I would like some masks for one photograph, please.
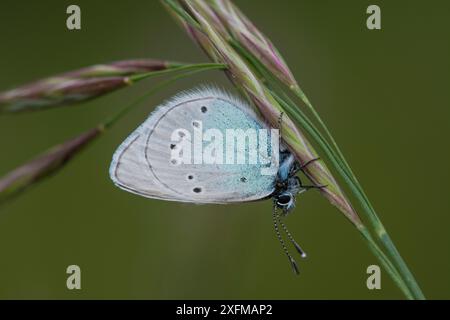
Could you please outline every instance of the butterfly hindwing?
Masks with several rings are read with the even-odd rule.
[[[217,90],[205,89],[180,95],[151,114],[146,121],[129,136],[115,152],[110,169],[110,175],[115,184],[123,189],[146,197],[183,202],[206,203],[222,203],[251,201],[261,199],[270,195],[274,189],[275,175],[261,175],[262,164],[239,164],[213,163],[205,164],[204,162],[178,163],[171,156],[175,152],[182,156],[187,156],[181,152],[188,152],[193,160],[195,150],[183,149],[182,142],[191,142],[195,135],[195,130],[203,130],[214,129],[223,132],[224,138],[226,129],[268,129],[262,120],[244,103]],[[249,149],[240,150],[236,148],[234,158],[238,157],[239,153],[247,153]],[[226,143],[223,147],[224,158],[226,151]],[[207,143],[201,144],[206,147]]]

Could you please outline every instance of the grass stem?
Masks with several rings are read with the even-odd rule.
[[[192,64],[178,65],[174,67],[167,69],[159,71],[153,71],[145,73],[138,74],[128,77],[129,84],[136,82],[149,78],[166,74],[181,71],[185,71],[201,69],[201,70],[216,69],[222,69],[226,68],[226,65],[218,63],[201,63],[197,64]]]
[[[298,87],[293,89],[297,96],[306,104],[316,120],[318,122],[333,145],[335,153],[331,150],[329,151],[335,161],[335,166],[346,181],[348,186],[352,189],[352,191],[358,199],[375,231],[376,236],[388,252],[410,289],[413,293],[415,298],[422,300],[425,298],[418,284],[387,232],[359,182],[350,167],[339,147],[328,128],[323,121],[301,89]]]
[[[223,64],[211,63],[206,63],[204,64],[199,64],[187,65],[167,70],[160,71],[147,74],[142,74],[140,78],[133,81],[139,81],[154,75],[156,73],[162,74],[177,71],[187,71],[187,72],[175,76],[159,83],[143,95],[139,97],[134,101],[130,104],[123,108],[117,113],[111,117],[107,119],[104,123],[105,128],[109,128],[113,125],[126,114],[143,101],[156,92],[161,89],[182,78],[184,78],[199,72],[210,70],[219,69],[224,69],[227,67]]]
[[[331,133],[302,90],[298,87],[291,88],[298,97],[306,104],[333,145],[334,149],[320,131],[293,101],[276,85],[277,81],[268,70],[236,41],[232,41],[232,46],[242,54],[253,66],[265,81],[265,85],[277,88],[270,91],[277,100],[301,125],[313,138],[320,146],[344,180],[360,203],[369,220],[375,231],[377,237],[386,249],[395,263],[396,268],[384,254],[384,259],[390,263],[383,262],[377,252],[381,250],[374,241],[372,237],[368,238],[368,230],[364,229],[363,236],[368,242],[371,249],[374,253],[381,261],[392,278],[407,297],[412,297],[418,299],[425,299],[421,290],[382,224],[369,200]],[[283,94],[282,99],[276,92]]]

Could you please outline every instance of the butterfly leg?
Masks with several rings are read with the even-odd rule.
[[[282,118],[284,114],[284,113],[285,112],[281,111],[278,118],[278,128],[280,132],[280,138],[281,136],[281,132],[282,122]]]
[[[319,189],[319,190],[323,189],[327,187],[327,185],[303,185],[300,179],[299,178],[300,188],[303,189],[307,189],[305,190],[314,189]]]
[[[314,162],[320,160],[320,157],[319,157],[309,160],[303,164],[298,164],[300,163],[296,162],[295,163],[292,167],[291,175],[295,175],[296,174],[300,171],[301,171],[309,165]]]
[[[301,187],[304,189],[308,190],[311,189],[319,189],[319,190],[323,189],[327,187],[327,185],[302,185]]]
[[[284,113],[285,112],[281,111],[278,118],[278,122],[279,138],[279,146],[283,145],[282,144],[282,118]]]
[[[302,170],[312,163],[316,161],[320,160],[320,157],[315,157],[317,158],[314,158],[310,160],[309,160],[303,164],[301,165],[300,166],[299,170]]]
[[[302,185],[300,180],[300,186],[305,189],[309,190],[310,189],[323,189],[327,187],[327,185]],[[319,157],[312,159],[308,161],[300,166],[299,170],[302,170],[309,165],[314,162],[320,160],[320,157]]]

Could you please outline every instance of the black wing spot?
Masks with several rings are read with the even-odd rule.
[[[201,108],[201,112],[204,113],[208,112],[207,111],[207,107],[206,106],[202,106]]]
[[[177,144],[170,144],[170,149],[173,149],[171,150],[175,149],[176,145]]]
[[[191,180],[195,177],[192,175],[188,175],[187,179],[188,177],[188,180]]]
[[[242,177],[241,176],[240,181],[245,183],[246,182],[248,181],[246,177]]]
[[[194,193],[199,193],[203,190],[199,187],[195,187],[193,190]]]

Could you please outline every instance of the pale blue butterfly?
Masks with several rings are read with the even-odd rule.
[[[250,129],[269,132],[269,127],[263,119],[254,112],[248,104],[220,90],[211,88],[204,88],[182,93],[156,109],[119,147],[114,154],[110,169],[110,177],[117,186],[125,190],[145,197],[173,201],[197,203],[228,203],[245,202],[272,198],[274,203],[273,218],[276,233],[286,254],[291,262],[294,271],[298,274],[298,267],[287,249],[279,231],[278,225],[282,226],[289,239],[303,258],[307,256],[290,234],[277,211],[278,207],[285,215],[295,207],[295,196],[315,186],[304,186],[296,173],[306,165],[301,166],[283,144],[276,144],[277,150],[272,150],[272,144],[259,139],[257,145],[259,158],[267,160],[267,155],[278,160],[280,164],[274,174],[262,173],[274,163],[265,161],[254,163],[231,164],[224,161],[218,161],[221,157],[216,154],[215,163],[206,164],[195,160],[188,163],[173,159],[174,154],[182,155],[183,159],[192,159],[198,150],[191,150],[180,148],[186,142],[192,142],[192,137],[201,125],[201,130],[205,132],[224,132],[230,129],[240,129],[246,132]],[[242,150],[234,147],[230,155],[235,160],[241,156],[250,160],[251,148],[247,145]],[[207,149],[213,138],[208,141],[202,141],[201,146]],[[229,147],[225,142],[222,147]],[[214,145],[220,147],[221,143]]]

